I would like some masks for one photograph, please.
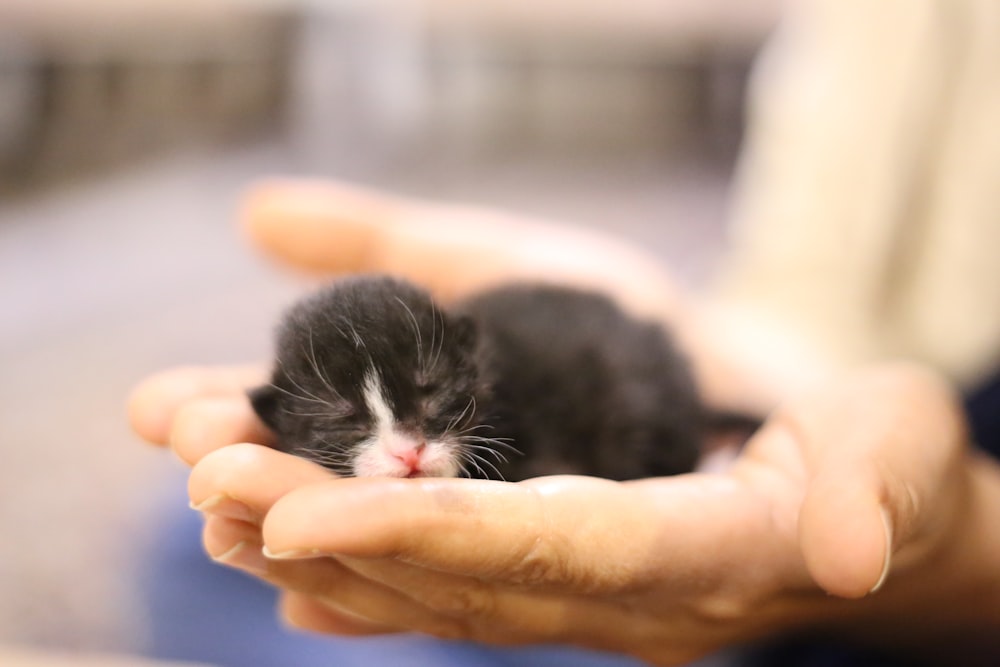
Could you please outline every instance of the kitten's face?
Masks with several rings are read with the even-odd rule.
[[[467,462],[481,434],[476,427],[476,394],[480,390],[473,355],[475,340],[471,321],[445,316],[422,292],[388,279],[363,279],[334,286],[299,304],[290,313],[279,336],[277,361],[271,383],[253,391],[250,398],[257,413],[278,436],[280,449],[305,456],[342,475],[411,477],[460,475]]]

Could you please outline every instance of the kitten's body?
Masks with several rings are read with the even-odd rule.
[[[288,313],[279,333],[272,383],[252,392],[253,405],[285,450],[309,456],[343,475],[448,476],[463,474],[514,481],[543,474],[570,473],[625,479],[682,473],[694,469],[706,421],[687,367],[660,327],[628,318],[605,297],[563,288],[536,286],[510,286],[481,293],[444,312],[426,293],[410,284],[388,278],[362,277],[341,281],[300,302]]]

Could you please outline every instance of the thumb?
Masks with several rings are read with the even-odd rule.
[[[921,545],[931,544],[957,506],[962,485],[959,472],[965,432],[958,405],[950,388],[936,376],[910,365],[891,365],[854,376],[806,407],[791,410],[790,426],[804,453],[808,477],[798,523],[800,548],[808,570],[818,585],[833,595],[855,599],[874,592],[884,584],[905,551],[916,552]]]
[[[810,574],[819,586],[831,594],[849,598],[858,598],[878,590],[888,576],[892,562],[893,537],[892,512],[882,505],[881,482],[869,462],[858,462],[854,465],[843,465],[817,475],[809,486],[799,514],[799,537],[801,550]]]

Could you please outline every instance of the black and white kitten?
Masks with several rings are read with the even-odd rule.
[[[276,433],[279,449],[309,457],[341,475],[410,477],[463,475],[513,481],[546,474],[582,474],[620,480],[684,473],[694,469],[711,416],[702,408],[686,364],[660,326],[630,318],[606,297],[573,289],[536,285],[512,285],[480,293],[444,311],[426,292],[406,282],[386,277],[355,277],[335,282],[293,306],[279,328],[272,382],[250,392],[253,407],[264,423]]]

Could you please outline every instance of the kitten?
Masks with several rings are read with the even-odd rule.
[[[276,433],[279,449],[306,456],[342,475],[411,477],[460,475],[515,481],[546,474],[582,474],[620,480],[683,473],[694,469],[711,415],[701,407],[688,366],[661,327],[628,317],[607,297],[566,288],[538,285],[512,285],[479,293],[445,311],[424,290],[394,278],[367,276],[341,280],[302,300],[288,312],[278,332],[276,360],[270,383],[251,391],[251,404],[264,423]]]

